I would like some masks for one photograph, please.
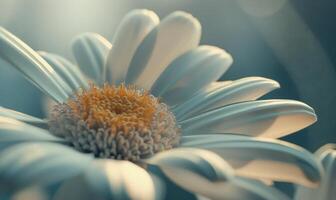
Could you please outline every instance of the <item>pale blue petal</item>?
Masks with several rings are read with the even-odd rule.
[[[183,136],[181,142],[181,147],[203,148],[215,152],[228,162],[235,170],[238,175],[264,180],[270,180],[291,182],[311,187],[317,186],[321,180],[322,173],[322,167],[312,154],[300,147],[280,140],[255,138],[251,137],[226,134],[222,135],[208,135],[187,136]]]
[[[222,159],[217,155],[211,152],[205,150],[190,148],[178,148],[171,150],[162,152],[155,155],[149,159],[144,161],[147,163],[158,166],[165,172],[170,171],[189,171],[185,173],[193,173],[198,175],[210,181],[224,181],[228,179],[233,176],[233,172],[230,166]]]
[[[316,153],[317,158],[318,157],[322,164],[324,168],[325,172],[325,176],[324,176],[320,185],[318,188],[308,188],[301,186],[298,187],[297,190],[295,197],[296,200],[302,200],[300,199],[311,200],[317,200],[315,199],[324,200],[331,200],[335,199],[336,195],[336,144],[327,144],[319,149]]]
[[[0,56],[10,63],[35,85],[45,93],[58,102],[62,102],[68,98],[71,94],[71,89],[46,61],[42,58],[32,49],[22,41],[10,33],[6,30],[0,27]]]
[[[171,178],[174,182],[179,182],[181,187],[205,198],[197,198],[200,199],[204,199],[209,200],[209,199],[232,200],[290,200],[287,196],[274,188],[265,185],[261,183],[256,181],[248,180],[236,177],[229,179],[231,180],[223,181],[211,182],[199,179],[199,177],[195,176],[193,178],[185,179],[185,174],[177,174]]]
[[[128,161],[103,160],[99,160],[79,176],[64,183],[60,188],[56,194],[54,200],[71,199],[89,200],[94,199],[125,199],[148,200],[159,199],[161,194],[163,194],[161,186],[154,177],[153,177],[142,168]]]
[[[52,143],[25,143],[23,144],[15,145],[4,150],[0,154],[0,179],[1,189],[6,191],[11,191],[25,187],[35,185],[47,186],[53,184],[59,183],[77,175],[88,166],[92,163],[92,158],[78,152],[71,148],[65,146]]]
[[[66,68],[67,68],[70,73],[71,73],[72,77],[74,77],[79,84],[80,82],[81,87],[84,88],[88,88],[89,86],[89,82],[87,77],[80,71],[79,67],[75,65],[68,60],[63,57],[56,54],[48,53],[47,54],[48,56],[53,58],[57,60],[60,63]]]
[[[154,165],[159,166],[166,176],[181,187],[187,190],[211,199],[268,199],[273,192],[273,199],[287,199],[285,195],[281,195],[281,193],[256,181],[251,181],[235,177],[232,168],[222,159],[214,153],[205,150],[190,148],[179,148],[160,153],[145,161],[148,163]]]
[[[8,143],[10,144],[14,144],[18,142],[26,142],[31,141],[29,142],[35,141],[56,142],[60,142],[65,143],[65,141],[61,138],[56,137],[51,134],[47,130],[30,125],[11,118],[3,117],[0,116],[0,146],[5,145]]]
[[[277,138],[285,136],[304,128],[310,125],[316,121],[316,116],[313,109],[307,105],[301,102],[292,100],[260,100],[234,104],[226,106],[210,111],[180,122],[184,135],[210,133],[232,133],[272,138]]]
[[[74,94],[79,88],[81,88],[82,87],[80,83],[76,78],[77,77],[73,76],[69,69],[62,64],[59,60],[50,54],[49,53],[38,51],[39,55],[48,62],[48,64],[52,66],[56,73],[58,73],[63,79],[71,88]]]
[[[154,12],[147,10],[141,9],[143,10],[136,10],[132,11],[125,16],[123,20],[120,24],[117,30],[113,39],[113,47],[110,51],[107,58],[106,63],[106,78],[109,83],[117,85],[125,81],[125,78],[131,61],[135,52],[139,45],[147,35],[159,22],[159,18]]]
[[[105,38],[98,34],[94,33],[83,33],[75,38],[72,44],[72,49],[78,65],[82,71],[84,73],[98,85],[103,85],[105,77],[103,77],[105,64],[105,61],[110,50],[112,46]]]
[[[185,101],[198,91],[213,82],[219,79],[222,75],[229,67],[233,61],[231,55],[219,48],[212,46],[208,46],[204,45],[199,47],[184,54],[176,59],[166,68],[155,82],[150,91],[154,96],[158,96],[162,98],[164,102],[171,106],[181,103]]]
[[[231,190],[231,193],[233,193],[231,197],[230,196],[226,196],[224,192],[223,193],[224,198],[229,200],[234,199],[262,200],[289,200],[290,198],[285,194],[274,188],[261,183],[261,182],[253,180],[241,178],[238,178],[238,177],[234,179],[231,187],[235,187],[237,188],[235,193],[234,194]],[[228,190],[230,191],[230,186],[227,186]]]
[[[13,110],[5,108],[0,106],[0,116],[2,117],[6,117],[15,119],[21,121],[29,123],[43,124],[47,123],[46,120],[42,119],[32,116],[26,114]]]
[[[207,111],[220,107],[234,103],[249,101],[255,100],[271,91],[280,87],[276,81],[270,79],[259,77],[247,77],[229,83],[225,82],[220,82],[214,85],[212,84],[205,89],[195,95],[191,98],[179,105],[174,108],[174,112],[176,117],[179,121],[184,120],[190,118]]]
[[[198,46],[201,34],[201,26],[197,19],[189,14],[179,11],[171,14],[164,18],[159,25],[154,28],[145,38],[136,51],[129,67],[126,77],[126,84],[134,84],[139,87],[149,90],[154,82],[171,62],[179,56],[188,51],[197,47]]]
[[[199,149],[191,148],[177,148],[170,150],[166,151],[156,154],[152,157],[143,161],[151,165],[158,166],[167,177],[172,181],[179,186],[184,189],[195,193],[199,193],[207,196],[210,195],[215,195],[219,193],[212,190],[221,182],[225,183],[229,182],[233,179],[234,173],[231,167],[222,159],[217,155],[209,151]]]

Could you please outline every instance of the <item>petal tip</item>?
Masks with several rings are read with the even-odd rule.
[[[272,79],[267,79],[272,85],[275,89],[277,89],[281,88],[281,87],[280,83]]]
[[[135,9],[127,14],[124,19],[126,20],[130,20],[137,19],[134,21],[147,21],[148,19],[154,23],[154,24],[158,24],[160,20],[159,19],[159,18],[155,12],[151,10],[145,9]]]
[[[198,19],[193,16],[192,14],[182,11],[176,11],[172,13],[165,19],[169,20],[167,19],[171,20],[172,19],[180,21],[191,26],[189,27],[192,28],[196,31],[199,32],[201,32],[201,25]]]

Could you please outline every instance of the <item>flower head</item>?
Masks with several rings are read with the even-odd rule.
[[[305,128],[316,121],[314,110],[304,103],[292,100],[256,100],[262,96],[280,86],[276,81],[260,77],[250,77],[232,81],[217,81],[233,62],[231,55],[224,50],[217,47],[199,44],[201,32],[200,22],[188,13],[174,12],[160,21],[154,12],[146,10],[136,10],[129,13],[122,21],[111,43],[96,33],[84,33],[75,38],[72,46],[77,65],[58,55],[45,52],[36,52],[5,29],[0,28],[0,57],[7,61],[47,95],[56,102],[48,119],[41,119],[4,108],[0,108],[0,196],[34,185],[53,189],[54,199],[156,199],[165,194],[170,195],[169,186],[166,194],[161,183],[169,180],[186,191],[213,199],[286,199],[285,195],[273,188],[267,186],[262,182],[285,181],[312,187],[318,186],[321,178],[322,167],[315,157],[300,147],[275,139]],[[152,167],[158,168],[168,179],[156,179]]]
[[[72,143],[75,148],[81,151],[92,153],[97,157],[120,159],[135,161],[151,156],[157,152],[170,149],[178,145],[180,136],[180,132],[173,114],[165,103],[160,103],[158,99],[147,92],[135,88],[122,85],[116,86],[105,85],[101,88],[92,85],[88,90],[81,91],[74,97],[70,99],[65,103],[56,104],[53,109],[50,121],[50,132],[67,140]]]

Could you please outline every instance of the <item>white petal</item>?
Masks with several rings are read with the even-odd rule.
[[[68,98],[71,93],[71,89],[61,78],[45,60],[39,56],[36,52],[23,42],[10,33],[6,30],[0,27],[0,56],[13,65],[17,69],[21,72],[34,84],[45,93],[58,102],[61,102]]]
[[[27,143],[23,144],[15,145],[4,150],[0,154],[0,180],[1,190],[10,191],[24,187],[34,185],[39,185],[46,186],[52,184],[59,183],[64,180],[77,175],[88,166],[88,165],[93,159],[65,146],[49,143]]]
[[[139,87],[146,89],[150,89],[153,83],[170,63],[176,58],[186,52],[194,48],[196,48],[199,43],[201,32],[201,27],[199,21],[189,14],[179,11],[171,14],[162,20],[160,24],[156,27],[148,34],[135,53],[128,70],[126,78],[126,83],[133,83]]]
[[[54,57],[49,54],[45,52],[40,52],[42,51],[38,52],[40,56],[48,62],[48,63],[55,71],[71,88],[74,94],[81,86],[80,84],[72,74],[69,70],[69,69],[64,66],[61,62]]]
[[[48,123],[45,120],[32,116],[26,114],[13,110],[5,108],[0,106],[0,116],[2,117],[6,117],[14,119],[25,122],[30,123],[36,123],[41,124]]]
[[[106,78],[110,84],[119,84],[125,81],[125,78],[131,61],[135,52],[139,45],[151,30],[159,23],[159,19],[157,15],[153,12],[148,10],[135,10],[128,13],[119,26],[115,35],[113,39],[113,47],[110,51],[107,58],[106,65]]]
[[[215,133],[232,133],[273,138],[279,138],[304,128],[310,125],[316,121],[316,116],[312,108],[302,102],[290,100],[261,100],[257,101],[245,102],[222,107],[199,115],[181,122],[182,128],[184,134]]]
[[[240,187],[241,189],[237,191],[238,195],[237,198],[228,198],[231,199],[255,199],[272,200],[276,200],[274,199],[281,200],[289,200],[290,198],[285,194],[281,192],[275,188],[268,186],[257,181],[248,179],[240,178],[236,178],[233,185],[234,185],[239,188]]]
[[[275,190],[265,186],[255,181],[250,181],[234,177],[232,168],[222,159],[217,155],[209,151],[189,148],[178,148],[172,150],[160,153],[147,160],[148,163],[154,165],[159,166],[166,176],[178,185],[183,188],[190,191],[212,199],[268,199],[273,192],[273,199],[286,199],[286,197]]]
[[[75,179],[67,181],[58,191],[55,196],[55,200],[68,199],[127,199],[148,200],[157,199],[160,192],[160,186],[156,184],[155,180],[142,168],[130,162],[126,161],[104,160],[99,160],[79,177]]]
[[[255,100],[271,91],[280,87],[277,82],[266,78],[258,77],[249,77],[234,81],[229,83],[225,82],[220,82],[215,85],[217,86],[211,85],[204,90],[198,93],[188,100],[174,108],[175,117],[179,120],[184,120],[192,117],[204,112],[220,107],[234,103]]]
[[[190,191],[202,194],[207,195],[213,186],[220,181],[225,182],[229,182],[229,180],[233,178],[233,171],[231,167],[223,160],[217,155],[211,152],[204,150],[189,148],[178,148],[167,151],[162,152],[155,155],[151,158],[144,161],[149,164],[157,166],[161,169],[166,176],[177,184],[181,187]]]
[[[224,181],[229,179],[233,176],[233,172],[230,166],[223,160],[220,157],[213,153],[205,150],[189,148],[178,148],[162,152],[155,155],[149,159],[144,161],[147,163],[159,166],[164,172],[169,169],[173,171],[178,170],[187,171],[191,173],[197,174],[208,180],[213,181]]]
[[[89,87],[88,80],[76,65],[75,65],[68,60],[63,57],[56,54],[55,54],[44,52],[45,55],[46,53],[48,57],[55,59],[62,65],[66,68],[68,69],[68,70],[71,74],[81,86],[83,88],[87,88]]]
[[[307,200],[313,200],[317,199],[322,200],[331,200],[335,199],[336,193],[336,189],[335,191],[336,185],[336,145],[334,144],[327,144],[319,149],[316,153],[316,154],[323,165],[325,172],[325,174],[322,180],[322,182],[318,188],[308,188],[301,186],[298,187],[296,192],[295,199],[298,200],[304,199]]]
[[[2,145],[6,145],[7,143],[12,144],[17,142],[34,141],[56,142],[64,142],[64,140],[60,138],[58,138],[52,135],[46,130],[33,126],[24,123],[11,118],[3,117],[0,116],[0,146]]]
[[[322,165],[316,160],[314,156],[302,148],[286,142],[272,139],[265,139],[225,134],[226,135],[209,135],[187,136],[182,136],[181,146],[183,147],[202,148],[210,150],[218,154],[234,168],[237,175],[249,177],[257,179],[266,179],[270,180],[291,182],[304,185],[310,187],[314,187],[318,185],[321,180],[322,172]]]
[[[181,171],[177,170],[172,171],[166,170],[166,174],[170,177],[171,180],[180,185],[180,187],[195,193],[209,198],[210,199],[215,199],[228,200],[237,199],[260,200],[288,200],[288,197],[282,193],[271,187],[263,185],[264,184],[253,182],[247,182],[237,178],[233,178],[227,181],[211,182],[187,171]]]
[[[78,65],[85,74],[90,78],[97,84],[101,85],[104,83],[105,79],[103,75],[105,70],[104,68],[106,59],[109,52],[112,46],[105,38],[98,34],[94,33],[83,33],[75,38],[72,44],[72,49]]]
[[[155,82],[151,89],[151,93],[155,96],[159,96],[169,105],[175,105],[183,102],[190,98],[192,95],[212,82],[218,80],[221,76],[229,67],[233,61],[231,55],[223,50],[213,46],[201,46],[184,54],[176,59],[166,68]]]

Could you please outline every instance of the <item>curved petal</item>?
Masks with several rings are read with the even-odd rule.
[[[241,79],[232,82],[228,85],[226,82],[217,84],[217,88],[212,85],[205,90],[199,92],[191,98],[174,108],[174,112],[176,117],[179,121],[187,119],[195,116],[202,113],[227,105],[240,102],[249,101],[255,100],[271,91],[280,87],[279,83],[273,80],[261,77],[249,77]]]
[[[277,199],[278,200],[289,200],[290,198],[285,194],[274,188],[261,183],[261,182],[249,179],[241,178],[235,178],[231,187],[233,186],[238,188],[235,192],[239,194],[233,194],[232,197],[226,198],[229,199],[249,199],[273,200]],[[228,185],[227,188],[231,188]],[[223,191],[223,195],[226,195]]]
[[[72,49],[78,65],[83,73],[84,73],[90,78],[97,84],[102,85],[104,82],[105,77],[103,76],[105,69],[104,70],[105,63],[108,53],[112,47],[112,45],[105,38],[98,34],[94,33],[83,33],[76,37],[75,38],[72,43]]]
[[[65,142],[63,139],[56,137],[52,135],[46,130],[33,126],[24,123],[11,118],[3,117],[0,116],[0,147],[2,144],[11,143],[22,142],[27,141],[31,141],[60,142]]]
[[[169,64],[176,58],[186,52],[194,48],[196,48],[199,43],[201,32],[201,26],[197,19],[189,14],[179,11],[171,14],[162,20],[160,24],[153,29],[145,38],[136,51],[129,67],[126,77],[126,84],[134,84],[141,88],[149,90],[154,82]]]
[[[80,83],[81,87],[86,89],[89,87],[88,80],[84,75],[80,69],[75,65],[68,60],[61,56],[56,54],[50,53],[45,52],[46,55],[47,53],[47,56],[55,59],[66,68],[67,68],[70,73],[71,73],[72,77],[73,77],[78,81],[76,82]]]
[[[77,175],[91,163],[92,158],[65,146],[51,143],[26,143],[24,144],[15,145],[6,149],[0,153],[0,180],[1,190],[8,191],[12,191],[24,187],[34,185],[41,185],[45,186],[62,182],[62,181]]]
[[[130,162],[126,161],[103,160],[99,160],[79,176],[66,182],[59,189],[55,196],[55,200],[68,199],[126,199],[149,200],[160,198],[161,190],[161,186],[157,182],[150,174],[140,167]]]
[[[151,165],[158,166],[167,177],[181,187],[187,190],[198,193],[204,194],[208,194],[212,187],[213,186],[220,181],[224,182],[228,182],[234,176],[232,168],[222,159],[217,155],[211,152],[205,150],[189,148],[178,148],[163,152],[153,155],[155,156],[143,161]],[[203,192],[201,188],[206,188]]]
[[[316,116],[313,109],[307,105],[301,102],[292,100],[261,100],[255,101],[234,104],[210,111],[180,122],[184,134],[215,133],[232,133],[273,138],[279,138],[304,128],[310,125],[316,121]]]
[[[336,194],[336,189],[335,191],[336,185],[336,144],[327,144],[319,149],[316,154],[321,162],[324,168],[325,172],[325,176],[323,177],[321,185],[317,188],[308,188],[301,186],[298,187],[296,192],[295,199],[299,200],[303,199],[308,200],[313,200],[317,199],[322,200],[331,200],[335,198]]]
[[[167,151],[159,153],[147,160],[145,160],[146,163],[159,166],[165,173],[169,171],[171,172],[176,171],[186,171],[186,173],[191,173],[196,174],[210,181],[224,181],[228,179],[233,176],[233,172],[230,166],[223,160],[220,157],[213,153],[205,150],[189,148],[179,148]]]
[[[202,200],[218,199],[223,200],[246,200],[287,200],[291,199],[288,196],[276,189],[263,184],[257,181],[249,180],[236,177],[229,182],[219,182],[214,184],[210,184],[208,187],[204,186],[197,189],[197,193],[203,195],[197,199]],[[180,179],[184,179],[182,173]],[[184,186],[187,187],[189,186]]]
[[[122,22],[120,24],[117,30],[113,39],[113,47],[110,51],[107,58],[106,63],[106,78],[110,84],[119,84],[125,81],[125,78],[131,61],[135,52],[139,45],[147,35],[159,22],[159,18],[154,12],[147,10],[141,9],[143,10],[135,10],[126,15]]]
[[[227,182],[205,183],[202,184],[201,187],[192,188],[190,189],[189,183],[183,179],[184,174],[178,174],[181,176],[174,176],[173,180],[182,182],[185,181],[182,187],[188,190],[188,189],[196,193],[198,197],[197,199],[200,200],[221,199],[222,200],[244,199],[253,200],[288,200],[290,199],[287,195],[272,187],[263,184],[257,181],[240,178],[236,177]],[[197,176],[191,181],[199,181]]]
[[[30,123],[34,123],[41,124],[48,123],[45,120],[32,116],[26,114],[13,110],[5,108],[0,106],[0,117],[6,117],[14,119],[25,122]]]
[[[226,135],[209,135],[183,136],[181,142],[182,147],[202,148],[210,150],[218,154],[230,164],[234,168],[237,175],[259,179],[282,181],[291,182],[304,185],[310,187],[314,187],[318,185],[321,180],[322,172],[322,167],[312,154],[311,154],[302,148],[286,142],[272,139],[265,139],[225,134]]]
[[[155,82],[151,89],[151,93],[155,96],[159,96],[169,105],[175,105],[185,101],[198,91],[208,85],[212,82],[218,80],[221,76],[229,67],[233,61],[231,55],[219,48],[212,46],[201,46],[184,54],[176,59],[166,68]]]
[[[0,56],[10,63],[35,85],[45,93],[58,102],[62,102],[66,99],[72,94],[71,89],[46,61],[42,58],[32,49],[22,41],[16,37],[6,30],[0,27]]]
[[[190,148],[179,148],[160,153],[145,161],[153,165],[159,166],[166,176],[181,187],[185,189],[212,199],[268,199],[273,191],[273,199],[288,199],[286,197],[278,192],[274,194],[275,190],[267,187],[255,181],[250,181],[243,179],[237,178],[234,176],[232,168],[222,159],[217,155],[211,152],[203,150]]]
[[[39,51],[39,55],[48,62],[48,63],[55,71],[55,72],[59,74],[63,79],[71,88],[74,94],[81,86],[80,84],[77,80],[72,74],[69,70],[69,69],[64,66],[61,62],[54,57],[49,54],[45,52]]]

